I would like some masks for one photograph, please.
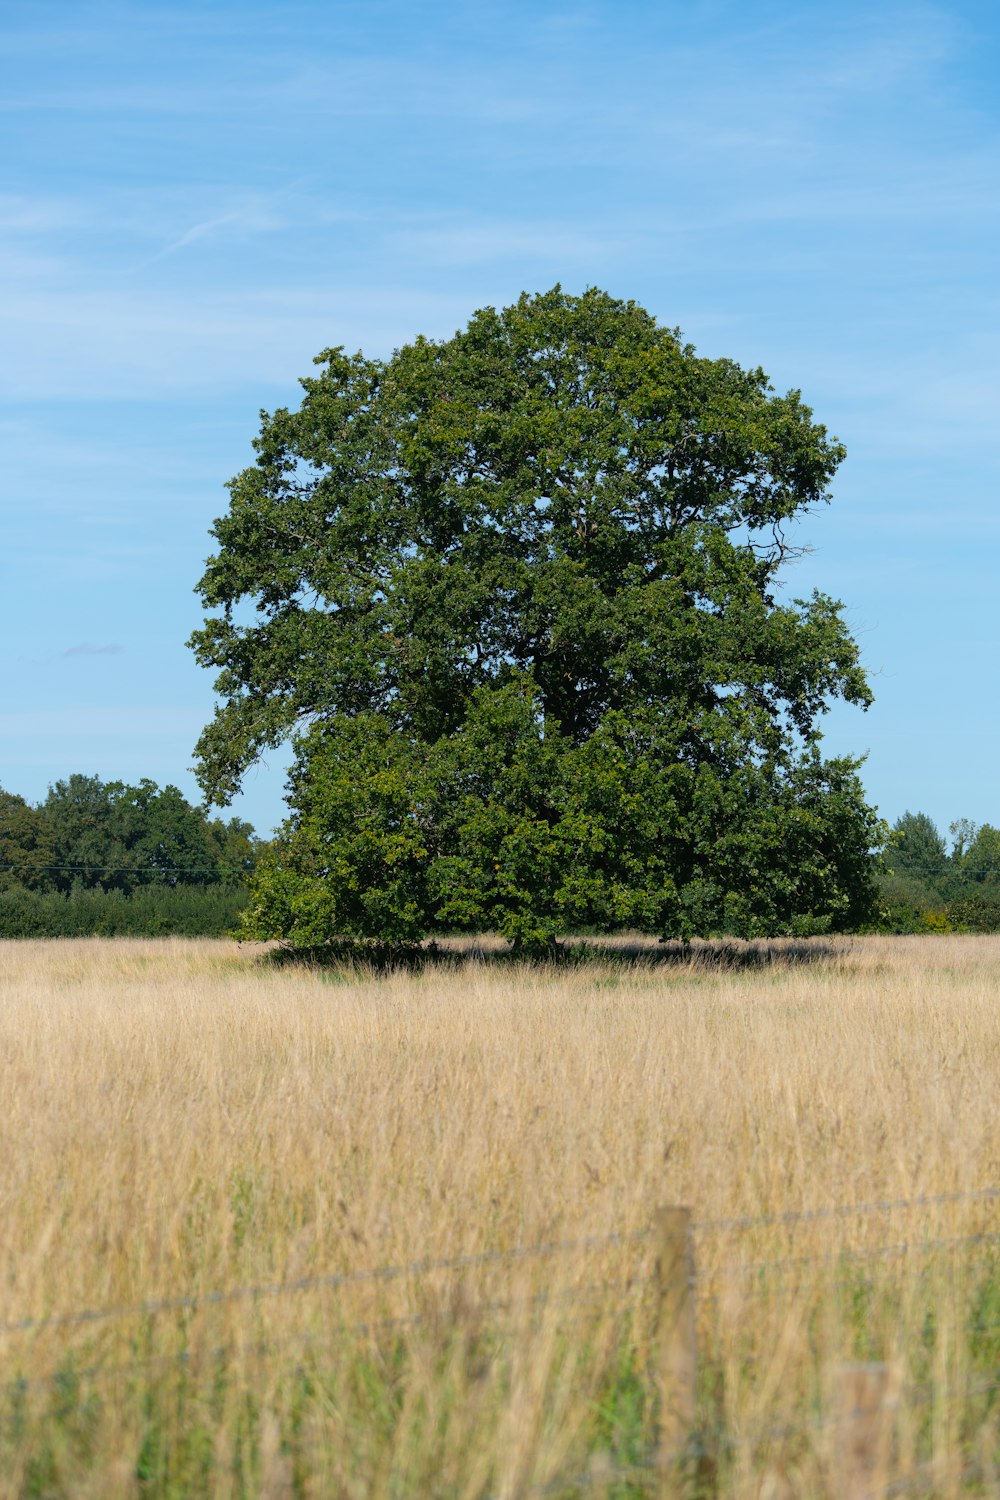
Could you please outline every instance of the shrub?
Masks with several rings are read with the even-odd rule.
[[[120,892],[84,888],[78,884],[67,894],[33,892],[22,888],[0,892],[0,938],[45,938],[91,936],[221,936],[237,926],[247,897],[243,887],[149,886],[126,896]]]

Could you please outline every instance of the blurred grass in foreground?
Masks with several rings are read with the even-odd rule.
[[[625,946],[590,963],[541,968],[469,959],[404,974],[274,968],[252,950],[210,940],[0,944],[0,1324],[0,1496],[617,1496],[658,1494],[653,1214],[660,1203],[689,1203],[694,1211],[699,1355],[699,1413],[689,1452],[673,1474],[677,1493],[736,1496],[830,1494],[832,1369],[841,1358],[892,1362],[891,1465],[895,1493],[996,1494],[1000,1392],[1000,1201],[981,1194],[1000,1185],[1000,939],[842,939],[803,961],[715,965],[708,950],[662,966]],[[818,1210],[857,1203],[882,1206],[824,1217]]]

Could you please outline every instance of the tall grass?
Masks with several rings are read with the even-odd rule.
[[[893,1364],[892,1477],[942,1494],[995,1493],[1000,1372],[1000,1201],[975,1194],[1000,1185],[1000,939],[933,937],[799,945],[754,968],[712,966],[703,952],[666,966],[619,957],[544,969],[471,960],[384,975],[274,967],[256,950],[221,941],[80,941],[0,943],[0,1496],[492,1496],[656,1494],[654,1238],[647,1233],[658,1204],[690,1203],[697,1221],[699,1422],[678,1490],[736,1496],[827,1494],[831,1461],[830,1372],[841,1358],[888,1359]],[[831,1206],[928,1200],[919,1206],[781,1220]],[[371,1277],[370,1270],[465,1258],[460,1264]],[[508,1251],[565,1242],[576,1247],[512,1257]]]

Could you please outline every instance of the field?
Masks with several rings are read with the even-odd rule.
[[[417,972],[308,971],[275,964],[261,951],[222,941],[73,940],[0,944],[0,1496],[498,1497],[661,1494],[656,1210],[688,1204],[694,1217],[698,1374],[696,1426],[667,1480],[673,1493],[750,1497],[836,1494],[836,1371],[844,1359],[890,1362],[883,1458],[893,1494],[1000,1494],[1000,938],[925,937],[695,950],[665,963],[627,948],[544,969],[456,953]]]

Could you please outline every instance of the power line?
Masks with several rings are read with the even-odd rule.
[[[226,873],[248,874],[253,872],[245,866],[211,864],[195,866],[112,865],[86,864],[67,865],[53,864],[0,864],[0,872],[29,871],[35,873],[76,873],[177,874]]]

